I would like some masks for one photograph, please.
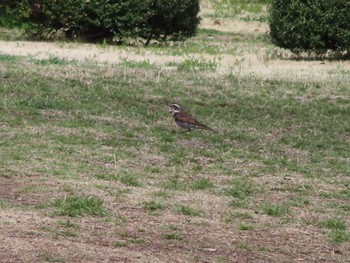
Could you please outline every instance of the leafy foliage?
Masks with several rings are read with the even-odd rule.
[[[46,39],[53,38],[59,32],[63,32],[67,38],[78,38],[85,41],[98,41],[115,39],[119,42],[123,42],[127,38],[142,38],[145,45],[150,44],[151,40],[163,41],[172,40],[183,40],[194,35],[200,20],[198,16],[199,8],[199,0],[111,0],[107,1],[75,0],[60,1],[50,0],[21,0],[14,3],[5,0],[0,3],[0,7],[4,10],[3,13],[8,15],[13,14],[16,21],[27,23],[30,26],[27,32],[31,38]]]
[[[28,11],[29,11],[28,7],[24,1],[16,1],[4,0],[0,0],[0,26],[11,28],[14,27],[20,27],[22,23],[20,19],[16,19],[20,17],[24,17],[28,16]]]
[[[350,47],[350,28],[349,24],[350,18],[350,2],[346,0],[308,0],[304,1],[300,0],[273,0],[270,11],[270,35],[272,40],[277,46],[289,49],[297,53],[301,51],[306,51],[321,54],[329,50],[338,52],[349,53]]]

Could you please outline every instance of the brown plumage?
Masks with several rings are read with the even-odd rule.
[[[172,104],[170,105],[171,109],[170,111],[176,123],[176,124],[182,128],[187,129],[189,132],[193,129],[204,129],[209,130],[213,132],[218,132],[211,128],[201,123],[194,118],[183,110],[180,105],[176,104]]]

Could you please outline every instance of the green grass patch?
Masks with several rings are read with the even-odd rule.
[[[138,177],[128,174],[127,174],[120,176],[120,181],[124,184],[129,186],[133,186],[136,187],[141,186],[141,182],[140,184]]]
[[[244,224],[240,224],[238,228],[239,230],[244,231],[251,231],[255,229],[255,227],[251,225]]]
[[[192,188],[196,190],[205,190],[214,188],[214,184],[213,183],[210,179],[205,178],[201,178],[192,182],[191,187]]]
[[[154,201],[147,201],[149,202],[144,202],[143,205],[151,214],[156,214],[158,210],[163,210],[167,207],[166,206],[158,202]]]
[[[249,1],[243,0],[230,0],[226,1],[216,0],[213,2],[214,12],[214,16],[221,17],[235,17],[244,13],[250,13],[250,15],[243,16],[243,19],[251,18],[251,20],[266,21],[260,18],[266,16],[266,11],[267,5],[271,3],[271,0],[253,0]]]
[[[117,64],[120,66],[130,68],[150,69],[155,69],[156,67],[156,65],[154,64],[152,64],[148,61],[147,60],[143,61],[136,61],[128,60],[124,59],[120,64]]]
[[[328,198],[333,198],[343,200],[350,200],[350,191],[346,189],[341,190],[333,191],[329,192],[325,192],[321,193],[321,196]]]
[[[185,59],[183,62],[179,63],[169,63],[166,65],[171,66],[176,66],[179,70],[186,71],[214,71],[217,69],[218,65],[215,61],[208,61],[204,59],[191,58],[189,59]]]
[[[244,212],[234,212],[231,214],[230,215],[227,221],[228,222],[235,222],[237,220],[248,220],[253,218],[253,217],[250,213]]]
[[[39,255],[38,257],[40,261],[49,262],[56,262],[58,263],[63,262],[67,262],[65,258],[62,256],[55,253],[50,252],[46,252],[44,253]]]
[[[178,226],[173,225],[169,225],[167,226],[166,226],[163,233],[162,232],[162,236],[164,239],[171,240],[182,240],[183,238],[183,237],[180,230]]]
[[[350,232],[348,231],[341,230],[337,229],[334,230],[333,229],[329,235],[330,238],[333,242],[338,243],[349,242],[350,240]]]
[[[61,58],[54,56],[49,56],[49,58],[45,59],[31,59],[31,61],[35,64],[46,66],[49,65],[78,65],[78,61],[76,60],[66,60],[68,59]]]
[[[176,177],[171,177],[162,184],[163,188],[167,190],[179,190],[184,191],[188,188],[188,184],[182,180]]]
[[[19,59],[17,58],[19,57],[12,55],[4,54],[0,53],[0,62],[13,62]]]
[[[347,227],[345,220],[344,220],[340,218],[330,218],[332,219],[323,220],[318,223],[319,226],[324,227],[330,229],[345,230]]]
[[[170,232],[166,233],[162,234],[162,235],[164,239],[173,240],[181,240],[182,238],[181,234],[177,232]]]
[[[113,241],[113,246],[118,247],[126,247],[127,246],[127,242],[125,241],[115,241],[114,243]]]
[[[269,203],[270,204],[265,204],[262,206],[262,210],[264,214],[275,217],[280,217],[287,216],[291,214],[291,210],[290,207],[285,204],[281,204],[281,205]]]
[[[201,216],[202,214],[202,212],[196,209],[194,209],[186,205],[180,204],[179,204],[175,206],[175,211],[179,213],[184,215],[195,216]]]
[[[41,231],[42,230],[49,232],[53,234],[53,238],[66,237],[78,237],[78,234],[74,231],[71,229],[66,229],[64,230],[52,227],[44,226],[45,227],[41,227]]]
[[[73,197],[62,198],[56,199],[52,205],[56,208],[55,215],[64,216],[69,216],[73,217],[89,215],[98,216],[103,216],[107,214],[107,211],[104,209],[102,200],[96,197],[92,196],[71,196]]]
[[[225,189],[225,193],[230,196],[239,199],[244,199],[249,197],[253,195],[256,190],[256,188],[254,184],[251,180],[244,178],[234,178],[228,183],[231,185],[230,187]]]

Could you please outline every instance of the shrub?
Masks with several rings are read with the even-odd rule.
[[[30,24],[30,29],[26,32],[33,38],[48,39],[56,36],[56,32],[63,32],[67,38],[78,38],[87,41],[116,40],[121,42],[127,38],[139,38],[144,39],[144,44],[148,45],[151,40],[163,41],[172,40],[183,40],[194,35],[200,20],[198,16],[199,8],[199,0],[67,0],[63,1],[49,0],[18,0],[15,4],[3,0],[2,5],[8,10],[7,13],[13,12],[16,20]],[[22,11],[18,12],[20,8]]]
[[[273,42],[278,46],[284,48],[289,49],[293,52],[298,53],[304,51],[311,53],[324,54],[329,50],[348,54],[350,49],[350,2],[347,0],[274,0],[271,5],[270,14],[270,36]]]
[[[14,19],[14,17],[20,17],[28,15],[26,14],[28,10],[26,5],[20,1],[2,0],[0,0],[0,26],[11,28],[14,27],[20,27],[21,25],[20,21],[18,19]]]

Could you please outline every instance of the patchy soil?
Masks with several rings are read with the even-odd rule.
[[[278,262],[283,258],[287,262],[328,262],[346,262],[342,260],[349,254],[346,243],[330,245],[324,242],[324,238],[314,226],[306,226],[297,222],[293,224],[282,224],[273,230],[266,227],[280,219],[258,214],[252,215],[251,222],[258,222],[262,227],[253,231],[238,231],[235,223],[228,224],[229,212],[226,217],[222,217],[222,205],[228,201],[220,197],[202,197],[203,193],[193,192],[187,193],[182,196],[184,202],[190,198],[194,204],[205,201],[198,206],[206,213],[206,218],[181,215],[175,215],[170,211],[165,211],[156,216],[149,214],[144,208],[139,205],[139,201],[150,193],[153,189],[137,188],[133,189],[132,199],[127,198],[107,200],[107,208],[114,216],[114,220],[108,221],[98,217],[88,217],[74,218],[53,216],[49,213],[24,208],[44,203],[44,197],[49,198],[44,194],[39,195],[34,191],[25,191],[26,187],[35,183],[31,178],[21,179],[17,177],[10,178],[0,177],[0,201],[9,203],[11,207],[4,210],[0,213],[0,248],[1,262],[7,263],[30,262],[147,262]],[[37,185],[45,186],[49,185],[54,193],[58,193],[63,183],[53,178],[37,178]],[[97,182],[86,181],[80,190],[92,192],[90,187]],[[166,233],[178,233],[179,237],[175,239],[163,239]],[[63,226],[61,222],[69,222],[75,225],[70,228]],[[111,189],[119,187],[115,182],[107,183]],[[266,226],[260,224],[265,221]]]

